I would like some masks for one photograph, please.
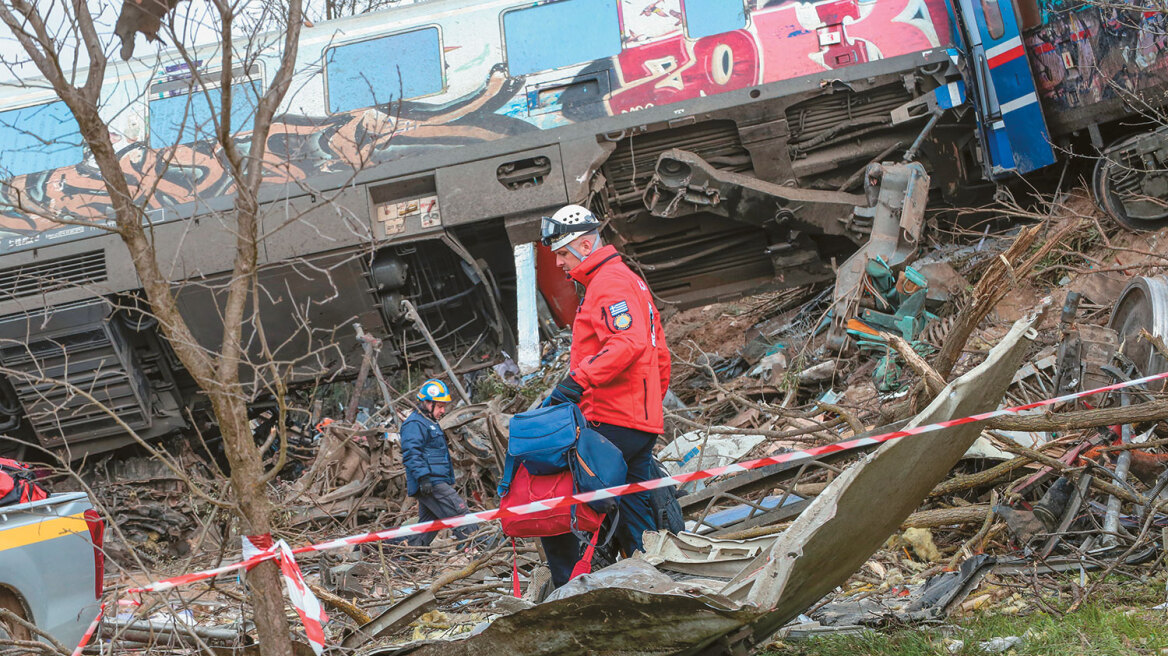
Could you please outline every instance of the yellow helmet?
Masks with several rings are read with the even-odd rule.
[[[417,400],[421,402],[427,401],[446,402],[453,400],[445,383],[437,379],[429,379],[423,383],[419,391],[416,396]]]

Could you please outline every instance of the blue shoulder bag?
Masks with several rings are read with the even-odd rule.
[[[576,492],[592,491],[623,484],[627,481],[627,464],[624,459],[622,452],[602,435],[585,425],[582,429],[576,445],[572,450],[569,467],[572,471]],[[616,509],[619,498],[610,498],[587,503],[594,510],[601,513],[609,513]]]
[[[540,408],[514,415],[509,422],[509,440],[502,479],[498,487],[499,497],[507,494],[518,464],[523,463],[531,475],[546,475],[558,473],[569,468],[569,451],[576,445],[577,439],[586,423],[578,406],[568,403]]]

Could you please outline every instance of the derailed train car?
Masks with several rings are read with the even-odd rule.
[[[1043,48],[1064,49],[1062,21],[1085,21],[1099,10],[1013,6],[1004,0],[836,0],[802,3],[759,0],[428,0],[304,29],[294,83],[269,138],[260,295],[255,301],[267,340],[301,383],[353,369],[361,354],[351,323],[386,338],[381,367],[427,366],[432,353],[425,339],[400,308],[408,299],[458,371],[483,367],[514,346],[518,257],[513,247],[535,241],[540,217],[567,202],[587,203],[608,219],[606,234],[644,275],[663,305],[680,308],[769,288],[832,280],[832,265],[856,250],[871,229],[842,204],[807,202],[766,188],[857,192],[867,163],[912,156],[929,170],[937,195],[950,197],[966,184],[1007,180],[1056,163],[1059,142],[1131,137],[1113,127],[1133,113],[1126,99],[1107,114],[1074,104],[1092,85],[1071,80],[1087,66],[1081,51],[1060,58],[1062,74]],[[124,428],[90,402],[41,380],[50,375],[87,391],[146,439],[198,428],[207,417],[192,383],[140,306],[139,283],[118,239],[99,229],[111,216],[109,197],[66,108],[40,88],[0,93],[1,164],[8,176],[0,217],[0,362],[11,373],[0,387],[0,428],[51,448],[68,444],[74,457],[128,443]],[[205,346],[215,348],[220,328],[217,290],[231,270],[234,242],[227,228],[234,190],[211,136],[211,107],[196,78],[220,79],[214,47],[198,51],[194,71],[175,54],[110,67],[102,104],[127,178],[139,189],[161,256],[170,266],[183,315]],[[749,197],[723,198],[707,189],[664,189],[658,169],[671,149],[707,167],[712,177],[735,173],[761,184]],[[233,71],[232,124],[248,125],[251,105],[276,65],[272,47]],[[565,307],[561,278],[541,269],[541,288],[553,309]],[[1132,167],[1103,168],[1103,191],[1129,190]],[[1155,88],[1161,77],[1155,67],[1131,86],[1136,96]],[[1120,36],[1119,57],[1155,59],[1156,47],[1132,50]],[[1124,217],[1151,225],[1164,218],[1120,205]],[[1022,42],[1023,14],[1034,23],[1027,57]],[[1156,189],[1153,166],[1135,184]]]

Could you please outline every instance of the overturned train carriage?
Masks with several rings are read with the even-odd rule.
[[[1008,3],[931,0],[830,0],[816,3],[706,0],[556,0],[551,2],[428,0],[304,29],[291,91],[268,139],[259,294],[251,301],[262,332],[249,328],[250,357],[283,362],[290,380],[304,382],[355,372],[361,353],[353,324],[386,339],[379,366],[417,371],[433,366],[432,349],[401,303],[409,300],[456,371],[479,369],[513,348],[518,282],[529,278],[514,247],[536,240],[539,217],[568,202],[587,203],[609,220],[605,233],[647,279],[663,306],[680,308],[769,288],[831,281],[833,268],[865,241],[872,225],[850,207],[777,189],[862,192],[866,164],[912,156],[925,165],[940,196],[953,195],[966,182],[1008,178],[1055,161],[1041,111],[1026,121],[1035,89],[1026,56],[1004,68],[1023,27]],[[117,237],[102,231],[112,213],[102,182],[64,105],[35,88],[0,93],[1,165],[9,177],[0,214],[0,424],[8,434],[80,457],[130,442],[123,423],[147,439],[204,427],[208,417],[192,382],[142,307],[139,282]],[[230,229],[233,186],[213,137],[213,119],[200,82],[220,79],[215,48],[208,48],[193,71],[170,53],[111,67],[102,102],[125,173],[140,196],[185,318],[202,344],[213,349],[219,340],[222,295],[235,251]],[[251,107],[276,67],[277,34],[235,45],[258,55],[232,73],[232,125],[249,125]],[[571,290],[540,254],[538,278],[549,305],[563,322],[572,312]],[[1099,129],[1081,121],[1056,132],[1056,139]]]

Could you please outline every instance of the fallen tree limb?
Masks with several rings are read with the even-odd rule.
[[[506,542],[501,540],[494,548],[460,569],[449,571],[438,577],[428,589],[433,596],[442,588],[454,582],[472,575],[493,558],[496,554]]]
[[[1150,334],[1146,329],[1141,328],[1140,333],[1140,337],[1151,344],[1161,358],[1168,360],[1168,347],[1161,336]]]
[[[908,342],[899,336],[885,332],[884,336],[889,344],[914,371],[924,380],[926,388],[931,395],[935,396],[943,390],[946,384],[944,378],[925,361],[912,347]]]
[[[933,528],[946,526],[983,523],[990,509],[988,503],[969,506],[919,511],[913,513],[902,523],[901,528]],[[752,528],[720,536],[721,539],[746,539],[776,534],[786,529],[790,522],[784,522],[777,524]]]
[[[989,421],[987,428],[999,430],[1026,431],[1061,431],[1168,419],[1168,398],[1134,405],[1059,413],[1048,412],[1035,415],[998,417]]]
[[[957,569],[958,561],[963,557],[970,557],[974,553],[980,551],[980,546],[988,537],[995,520],[995,514],[992,509],[998,503],[998,493],[995,489],[991,494],[991,498],[986,511],[983,525],[978,531],[958,548],[948,562],[948,569],[953,570]]]
[[[933,528],[952,525],[979,524],[984,522],[990,509],[990,504],[978,504],[967,506],[927,510],[914,512],[902,523],[902,528]]]
[[[855,435],[859,435],[863,433],[867,430],[861,422],[848,412],[836,404],[829,403],[822,401],[817,401],[816,404],[822,411],[834,413],[844,420],[851,428]]]
[[[951,374],[969,339],[977,327],[999,303],[1009,290],[1015,288],[1023,280],[1033,274],[1035,266],[1066,237],[1080,228],[1082,221],[1072,221],[1030,252],[1046,224],[1035,225],[1020,232],[1007,250],[991,262],[973,290],[968,301],[955,316],[941,349],[934,360],[932,368],[943,380]],[[920,382],[913,387],[905,401],[888,407],[881,411],[881,424],[888,423],[907,417],[937,394]]]
[[[316,596],[326,603],[341,611],[362,626],[372,621],[372,617],[367,612],[341,597],[315,584],[308,583],[309,587]]]
[[[759,435],[772,439],[778,439],[805,442],[817,442],[823,438],[815,436],[829,436],[834,440],[839,438],[825,433],[825,429],[833,428],[847,422],[842,416],[813,427],[788,431],[780,431],[757,428],[735,428],[720,426],[712,426],[692,420],[672,411],[667,411],[667,415],[672,419],[688,426],[715,435]]]
[[[948,495],[968,489],[991,483],[1011,472],[1021,468],[1032,462],[1031,458],[1020,456],[982,471],[971,474],[958,476],[944,481],[936,486],[930,494],[931,497]]]
[[[691,362],[678,358],[675,354],[674,359],[680,359],[682,363],[696,369],[704,370],[713,387],[726,398],[756,410],[766,415],[776,415],[786,418],[812,419],[805,413],[795,412],[783,407],[769,404],[762,404],[752,401],[736,391],[725,387],[718,379],[717,374],[707,358],[700,363]],[[699,353],[708,358],[708,354],[698,348]],[[690,344],[696,347],[696,343],[690,340]]]
[[[945,342],[934,361],[934,368],[943,379],[951,373],[972,333],[997,305],[1008,292],[1024,279],[1031,275],[1036,265],[1067,236],[1080,229],[1082,221],[1068,221],[1060,230],[1041,243],[1035,251],[1029,252],[1047,225],[1043,223],[1021,230],[1007,250],[992,261],[973,289],[970,301],[958,314],[952,326],[946,335]]]
[[[1124,444],[1102,445],[1097,447],[1099,451],[1106,452],[1119,452],[1133,450],[1146,450],[1155,447],[1165,446],[1168,445],[1168,439],[1161,439],[1159,440],[1152,440],[1145,442]]]
[[[54,649],[61,654],[70,653],[70,650],[63,646],[60,642],[40,628],[10,610],[6,608],[0,608],[0,619],[22,627],[29,631],[30,634],[45,640],[51,644],[43,644],[44,651],[51,653]],[[29,645],[28,641],[12,640],[14,645],[23,647]]]
[[[1066,464],[1052,457],[1018,445],[998,444],[999,448],[1008,452],[1023,455],[1050,467],[1060,473],[1069,470],[1080,469]],[[1091,486],[1099,490],[1128,502],[1143,506],[1150,502],[1142,495],[1136,495],[1125,489],[1111,483],[1106,482],[1099,476],[1093,476],[1091,480]],[[1156,509],[1162,512],[1168,509],[1168,502],[1154,505]]]

